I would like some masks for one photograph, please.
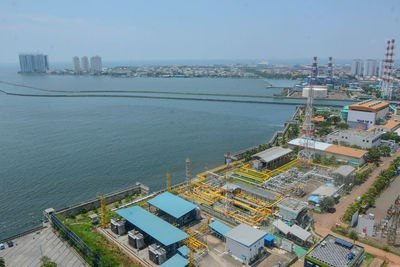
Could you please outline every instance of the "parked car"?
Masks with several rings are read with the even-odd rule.
[[[0,250],[1,250],[5,249],[5,245],[2,243],[0,243]]]
[[[13,247],[13,244],[12,240],[8,240],[7,243],[8,247]]]

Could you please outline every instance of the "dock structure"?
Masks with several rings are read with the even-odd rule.
[[[197,206],[175,195],[168,192],[165,192],[147,202],[148,204],[155,209],[155,213],[159,216],[163,217],[170,223],[181,227],[192,221],[196,220],[200,215]]]
[[[143,234],[145,243],[148,244],[152,244],[154,243],[162,247],[166,250],[167,256],[168,258],[176,253],[179,246],[179,242],[185,240],[188,236],[186,233],[177,228],[155,215],[138,206],[134,206],[132,207],[116,211],[117,214],[126,219],[127,230],[131,230],[134,229],[139,232]]]

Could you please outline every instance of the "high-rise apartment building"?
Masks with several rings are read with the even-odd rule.
[[[83,56],[81,59],[82,69],[83,72],[88,72],[89,70],[89,65],[88,58],[87,56]]]
[[[360,59],[354,59],[351,66],[351,75],[356,75],[361,76],[362,74],[362,60]]]
[[[372,76],[376,76],[377,74],[377,60],[371,59],[367,59],[366,61],[365,59],[364,65],[363,76],[365,77]]]
[[[20,67],[20,71],[24,73],[43,73],[49,70],[48,57],[47,55],[41,54],[20,54],[19,57]]]
[[[379,64],[378,75],[379,77],[383,77],[384,67],[384,60],[381,60]]]
[[[102,61],[100,56],[94,56],[90,58],[90,64],[91,72],[94,73],[100,73],[102,70]]]
[[[80,65],[80,61],[79,57],[75,56],[72,58],[74,70],[75,73],[80,73],[81,70]]]

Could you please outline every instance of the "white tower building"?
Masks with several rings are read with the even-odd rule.
[[[81,59],[82,67],[82,71],[85,72],[89,72],[89,63],[88,58],[87,56],[83,56]]]
[[[353,59],[353,61],[351,67],[351,75],[355,76],[356,75],[360,76],[361,74],[362,76],[362,60],[360,59]]]
[[[80,66],[80,62],[79,57],[75,56],[72,59],[73,63],[74,71],[76,74],[79,74],[81,70]]]
[[[363,75],[364,77],[375,76],[377,75],[377,60],[371,59],[367,59],[364,63],[364,68]]]
[[[94,56],[90,58],[90,62],[91,72],[94,73],[100,73],[102,70],[102,60],[100,56]]]

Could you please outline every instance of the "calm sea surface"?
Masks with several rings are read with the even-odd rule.
[[[39,224],[42,210],[51,207],[56,209],[95,197],[99,192],[108,193],[134,184],[138,181],[150,186],[152,191],[165,187],[165,174],[169,169],[173,183],[184,181],[186,156],[191,158],[193,175],[223,163],[223,154],[228,151],[235,152],[267,141],[275,131],[282,128],[284,122],[291,117],[296,106],[172,100],[121,98],[51,98],[7,96],[0,93],[0,239],[28,229]],[[1,67],[0,80],[59,90],[141,90],[269,95],[277,93],[282,89],[266,89],[267,81],[260,79],[211,79],[205,78],[183,79],[120,78],[81,76],[19,75],[14,68]],[[44,93],[28,89],[0,84],[0,89],[12,92]],[[295,81],[271,80],[274,85],[291,86]]]

